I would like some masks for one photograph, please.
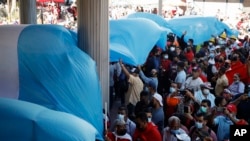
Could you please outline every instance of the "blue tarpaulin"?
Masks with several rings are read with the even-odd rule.
[[[24,101],[4,98],[0,98],[0,114],[1,112],[0,121],[0,140],[3,141],[94,141],[98,135],[98,131],[90,124],[84,120],[74,115],[49,109],[39,105]]]
[[[143,18],[132,18],[130,19],[111,20],[110,23],[110,61],[118,61],[121,57],[125,63],[136,66],[144,64],[148,55],[148,54],[157,43],[159,43],[158,47],[162,48],[164,51],[166,43],[166,37],[168,32],[169,31],[164,28],[161,27],[151,20]]]
[[[102,140],[103,127],[102,98],[98,75],[96,71],[96,63],[85,53],[77,47],[76,33],[72,32],[61,26],[55,25],[31,25],[24,28],[19,36],[18,45],[18,56],[19,78],[19,99],[22,100],[38,104],[57,111],[60,111],[69,113],[79,117],[85,120],[94,126],[98,132],[97,138]]]

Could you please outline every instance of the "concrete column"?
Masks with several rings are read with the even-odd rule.
[[[159,10],[158,15],[162,16],[162,6],[163,4],[162,0],[159,0],[158,3],[158,12]]]
[[[36,24],[37,22],[37,18],[36,14],[37,16],[36,7],[36,0],[21,0],[19,1],[20,7],[20,23],[23,24]]]
[[[109,2],[105,0],[78,0],[77,2],[78,18],[78,33],[79,47],[88,54],[96,61],[97,65],[97,72],[99,75],[102,92],[103,106],[105,102],[109,102],[109,27],[108,10]],[[91,86],[91,81],[90,84]]]

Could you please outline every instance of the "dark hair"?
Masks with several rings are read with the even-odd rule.
[[[128,113],[128,109],[124,106],[120,106],[118,109],[118,111],[126,111],[124,112]]]
[[[193,43],[194,43],[194,40],[193,39],[189,39],[190,42]]]
[[[148,113],[152,113],[152,108],[150,107],[148,107],[144,109],[143,112]]]
[[[145,90],[143,90],[142,92],[141,90],[140,96],[148,96],[149,94],[149,92]]]
[[[147,122],[148,120],[147,116],[145,112],[141,112],[137,114],[136,117],[137,119],[141,119],[143,122]]]
[[[217,96],[214,101],[215,105],[218,106],[219,106],[219,105],[222,101],[222,100],[225,98],[221,96]]]
[[[211,107],[211,101],[207,99],[204,99],[200,102],[203,103],[207,103],[208,106]]]

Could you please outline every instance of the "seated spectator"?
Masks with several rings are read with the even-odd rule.
[[[175,116],[171,116],[168,120],[168,126],[163,129],[163,141],[177,141],[179,140],[178,135],[186,136],[184,137],[186,138],[181,141],[191,141],[190,138],[186,132],[181,127],[181,122],[179,118]]]

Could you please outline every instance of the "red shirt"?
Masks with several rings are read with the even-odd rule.
[[[147,123],[147,126],[145,130],[141,131],[137,129],[136,129],[134,134],[133,137],[133,141],[139,141],[137,140],[142,141],[162,141],[162,138],[160,132],[158,130],[157,126],[156,126],[151,123]]]
[[[194,54],[193,51],[189,51],[191,52],[186,52],[185,55],[186,59],[187,57],[188,62],[192,62],[193,58],[194,58]]]

